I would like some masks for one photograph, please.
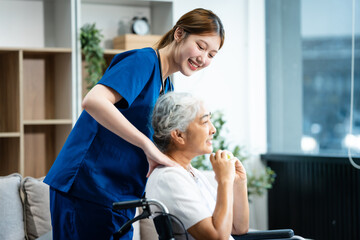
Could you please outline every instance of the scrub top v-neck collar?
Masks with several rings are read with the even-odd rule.
[[[167,85],[168,83],[170,86],[170,91],[173,91],[171,82],[170,77],[167,77],[164,82],[162,78],[162,75],[163,77],[162,70],[161,58],[160,56],[159,49],[156,49],[157,56],[158,60],[159,69],[160,73],[160,77],[161,85],[160,95],[163,95],[165,92],[165,88]]]

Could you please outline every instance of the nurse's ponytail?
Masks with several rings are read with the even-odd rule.
[[[164,35],[156,45],[155,48],[160,49],[165,47],[170,44],[174,41],[174,34],[177,28],[184,30],[185,34],[185,39],[188,34],[204,35],[211,34],[215,34],[220,36],[220,45],[219,49],[221,48],[224,42],[225,34],[223,26],[221,21],[219,17],[215,14],[212,11],[200,8],[197,8],[185,14],[180,18],[172,29]]]

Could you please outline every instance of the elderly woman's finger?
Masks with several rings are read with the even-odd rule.
[[[210,155],[210,162],[213,162],[215,159],[215,155],[216,154],[212,153]]]
[[[215,160],[217,160],[221,159],[222,155],[221,157],[223,151],[222,150],[218,150],[215,155]]]
[[[227,150],[226,152],[225,150],[221,152],[221,157],[223,158],[227,158]]]

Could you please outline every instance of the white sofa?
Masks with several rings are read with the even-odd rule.
[[[43,178],[37,179],[29,177],[23,178],[18,172],[7,176],[0,177],[0,239],[13,240],[35,239],[40,236],[50,231],[51,229],[49,206],[49,193],[48,186],[42,182]]]

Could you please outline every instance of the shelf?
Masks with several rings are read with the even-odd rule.
[[[21,49],[18,48],[6,47],[0,47],[0,51],[2,55],[3,54],[7,52],[17,52]]]
[[[72,124],[72,120],[70,119],[49,119],[45,120],[24,120],[23,123],[25,125],[63,125]]]
[[[71,53],[71,48],[59,48],[54,47],[52,48],[49,47],[45,48],[24,48],[18,47],[20,48],[14,47],[0,47],[0,52],[14,52],[21,51],[31,53]]]
[[[115,56],[115,55],[123,52],[126,50],[120,49],[105,49],[104,52],[104,57],[109,56]]]
[[[20,133],[18,132],[5,132],[7,133],[1,132],[0,134],[0,138],[13,138],[20,137]]]

